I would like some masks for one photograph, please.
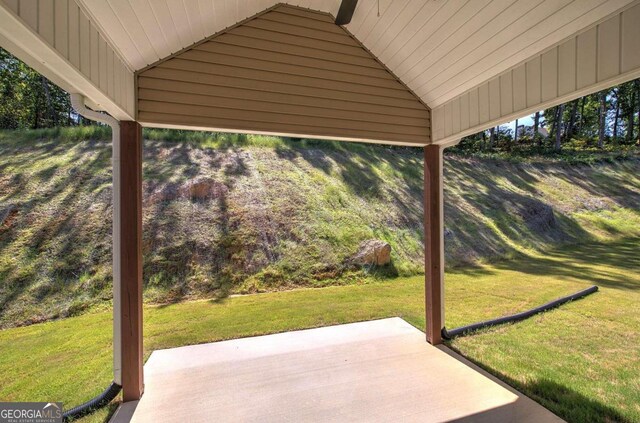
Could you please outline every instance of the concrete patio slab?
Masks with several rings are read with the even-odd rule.
[[[426,342],[424,334],[400,318],[371,321],[154,351],[145,366],[145,392],[139,403],[127,403],[114,415],[112,422],[272,422],[325,422],[329,421],[370,422],[374,421],[433,422],[455,421],[484,422],[562,422],[559,418],[538,404],[473,365],[445,347],[434,347]]]

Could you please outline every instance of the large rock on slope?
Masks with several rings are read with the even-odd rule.
[[[217,198],[224,196],[228,190],[225,184],[206,177],[197,177],[181,184],[171,183],[166,184],[158,188],[147,196],[147,204],[153,204],[165,201],[171,201],[179,199],[202,200]]]
[[[351,259],[352,264],[382,266],[391,262],[391,247],[387,242],[380,240],[373,239],[371,240],[367,240],[361,243],[356,254]]]

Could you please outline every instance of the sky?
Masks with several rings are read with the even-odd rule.
[[[533,126],[533,118],[534,114],[531,114],[531,115],[521,118],[518,119],[518,125],[520,126],[524,125],[529,126]],[[515,131],[515,120],[504,124],[499,126],[510,128],[513,131]],[[542,112],[540,122],[544,121],[544,119],[542,116]]]

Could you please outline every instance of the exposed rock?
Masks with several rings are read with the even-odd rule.
[[[227,189],[225,185],[209,178],[197,178],[192,180],[188,181],[179,188],[179,194],[181,198],[199,199],[199,200],[212,198],[216,198],[227,192]]]
[[[202,200],[216,198],[223,196],[229,190],[225,185],[210,178],[202,177],[198,177],[182,184],[170,183],[162,186],[151,193],[147,198],[148,204],[154,204],[160,202],[181,199]]]
[[[582,199],[581,204],[582,202],[582,208],[588,211],[592,211],[607,210],[612,208],[612,200],[608,198],[604,197],[599,197],[591,196]]]
[[[367,240],[361,243],[356,254],[350,260],[353,264],[366,265],[372,265],[381,266],[390,263],[391,259],[391,247],[386,241],[371,239],[373,240]]]
[[[553,209],[551,206],[536,199],[531,199],[518,207],[518,213],[527,225],[533,230],[540,233],[546,232],[556,227],[556,221]]]
[[[6,227],[10,227],[15,217],[18,213],[17,207],[11,203],[9,206],[4,209],[0,209],[0,228]]]
[[[161,186],[148,195],[146,200],[148,204],[153,204],[165,201],[170,201],[174,200],[178,198],[178,185],[173,183],[169,183]]]

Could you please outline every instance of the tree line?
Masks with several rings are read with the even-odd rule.
[[[5,129],[44,128],[60,126],[69,126],[77,124],[77,117],[73,110],[67,93],[21,61],[0,47],[0,95],[2,99],[0,103],[0,128]]]
[[[497,126],[465,138],[460,143],[459,149],[480,151],[493,150],[510,151],[514,149],[531,149],[560,151],[566,146],[572,149],[613,149],[640,144],[640,79],[636,79],[587,96],[582,97],[566,103],[537,112],[530,117],[531,125],[521,125],[522,119],[518,120],[512,125]]]

